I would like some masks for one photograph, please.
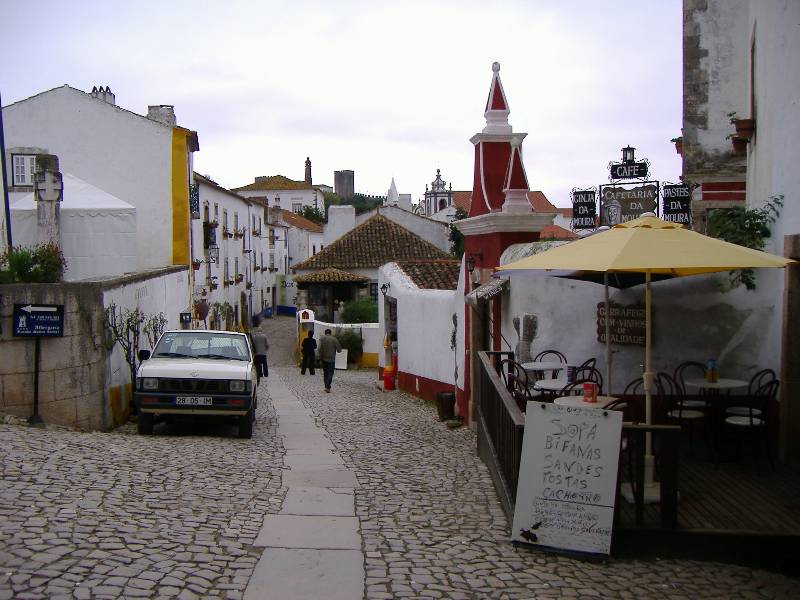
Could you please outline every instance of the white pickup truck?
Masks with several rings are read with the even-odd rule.
[[[134,391],[134,401],[138,411],[138,433],[146,435],[152,434],[155,420],[162,417],[200,416],[218,419],[233,418],[238,425],[238,436],[244,438],[252,437],[256,406],[256,386],[257,382],[253,351],[248,336],[242,333],[211,330],[170,330],[162,334],[152,351],[140,350],[138,356],[140,361]]]

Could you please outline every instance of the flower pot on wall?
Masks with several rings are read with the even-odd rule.
[[[743,156],[746,154],[747,140],[733,136],[731,139],[733,150],[733,154],[737,156]]]
[[[736,119],[733,121],[736,131],[736,137],[745,140],[750,140],[754,132],[755,126],[755,119]]]

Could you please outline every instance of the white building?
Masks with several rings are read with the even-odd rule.
[[[136,208],[136,269],[140,271],[174,265],[188,265],[190,260],[189,233],[189,191],[193,152],[199,150],[197,133],[177,126],[173,105],[149,105],[147,117],[116,106],[114,94],[106,87],[89,93],[64,85],[3,107],[8,188],[11,202],[33,191],[33,173],[36,154],[51,154],[58,157],[61,170]]]
[[[195,181],[198,186],[200,214],[192,223],[193,293],[196,320],[206,320],[210,327],[223,328],[249,323],[250,316],[274,310],[277,275],[274,250],[274,234],[269,234],[272,228],[267,224],[266,209],[261,202],[247,199],[218,185],[213,180],[195,173]],[[204,318],[202,308],[198,310],[204,300],[210,311]]]
[[[800,113],[797,109],[800,86],[800,36],[796,33],[800,17],[800,3],[751,0],[709,0],[703,3],[684,3],[684,103],[682,131],[683,180],[693,186],[692,210],[695,229],[704,229],[707,212],[741,205],[756,210],[781,197],[783,204],[764,250],[800,260],[800,172],[796,167],[800,136]],[[755,348],[750,351],[750,359],[761,368],[775,368],[781,381],[779,416],[782,452],[789,463],[800,464],[800,404],[796,401],[800,391],[800,352],[794,331],[800,318],[800,268],[791,265],[785,273],[766,269],[756,273],[756,291],[744,293],[751,303],[760,305],[765,315],[758,324]],[[751,120],[749,133],[733,121]]]

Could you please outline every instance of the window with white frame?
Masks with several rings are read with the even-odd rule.
[[[214,203],[214,221],[218,223],[219,221],[219,207],[218,203]]]
[[[34,155],[12,154],[13,176],[13,186],[32,186],[34,183],[34,176],[36,160]]]
[[[270,256],[270,268],[275,268],[275,258],[274,254],[271,253]]]
[[[223,210],[223,221],[222,226],[223,224],[223,229],[227,230],[228,226],[228,214],[227,210]]]
[[[239,258],[235,256],[234,261],[234,269],[235,277],[237,277],[238,279],[239,273]]]
[[[227,281],[229,278],[229,262],[227,257],[226,259],[225,257],[223,278]]]
[[[301,202],[296,202],[292,204],[292,210],[294,213],[298,213],[298,214],[302,212],[303,206]]]
[[[234,230],[237,231],[239,230],[239,219],[238,212],[234,212]]]

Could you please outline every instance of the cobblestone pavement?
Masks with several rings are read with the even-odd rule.
[[[280,486],[284,451],[275,433],[274,412],[266,392],[261,393],[253,440],[240,440],[229,426],[158,426],[154,437],[138,436],[131,424],[110,433],[84,433],[59,428],[35,429],[19,424],[0,424],[0,598],[241,598],[262,550],[252,545],[266,515],[278,513],[286,490]],[[280,377],[312,411],[318,424],[324,427],[347,466],[357,474],[356,505],[364,547],[367,598],[800,598],[800,581],[767,572],[723,564],[671,560],[590,562],[518,549],[509,542],[508,525],[497,500],[487,470],[475,454],[475,436],[468,428],[450,430],[437,421],[434,407],[401,392],[381,393],[374,371],[336,371],[331,395],[323,393],[322,374],[301,376],[286,358],[295,323],[291,318],[269,319],[271,377]]]

